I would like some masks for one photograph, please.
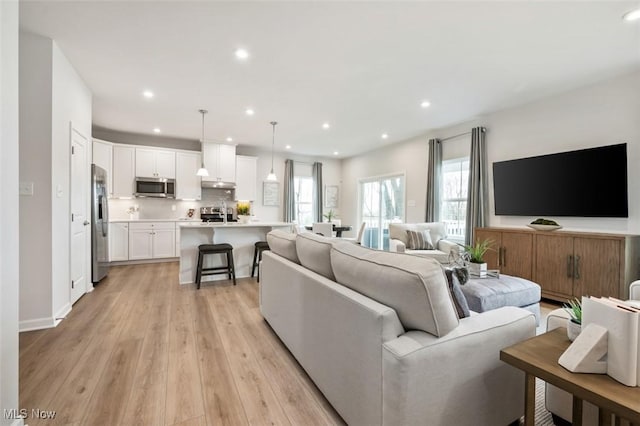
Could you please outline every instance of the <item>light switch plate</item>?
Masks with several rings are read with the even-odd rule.
[[[416,205],[416,201],[414,200],[408,200],[407,202],[407,206],[410,207],[415,207]]]
[[[63,192],[62,185],[56,185],[56,194],[57,198],[62,198],[63,196]]]
[[[20,182],[19,185],[19,195],[28,196],[33,196],[34,192],[34,183],[32,182]]]

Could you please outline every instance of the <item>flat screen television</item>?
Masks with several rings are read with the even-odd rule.
[[[612,217],[610,218],[628,217],[627,166],[627,144],[613,145],[493,163],[493,171],[495,215],[534,216]]]

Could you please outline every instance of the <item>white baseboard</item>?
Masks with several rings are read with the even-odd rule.
[[[53,317],[46,317],[27,320],[23,320],[19,322],[19,332],[33,331],[42,329],[53,328],[57,326],[68,314],[71,311],[72,307],[70,303],[66,303]]]

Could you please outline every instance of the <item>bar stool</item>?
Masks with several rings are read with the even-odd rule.
[[[266,250],[270,250],[269,244],[265,241],[259,241],[254,244],[254,253],[252,269],[251,273],[251,277],[254,277],[255,268],[259,266],[259,262],[261,261],[262,257],[262,252]],[[259,270],[258,268],[257,282],[260,282]]]
[[[225,243],[219,244],[203,244],[198,246],[199,251],[198,256],[196,278],[197,288],[200,289],[202,276],[207,275],[228,274],[228,278],[233,280],[233,284],[236,285],[236,280],[233,256],[233,248],[231,244]],[[226,266],[207,268],[203,268],[204,257],[209,254],[222,254],[226,255]]]

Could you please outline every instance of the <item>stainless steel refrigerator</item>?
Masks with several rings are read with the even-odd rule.
[[[92,163],[92,183],[91,187],[92,197],[91,213],[92,217],[92,282],[97,283],[108,274],[109,266],[109,240],[108,233],[109,221],[108,210],[107,173],[108,172]]]

